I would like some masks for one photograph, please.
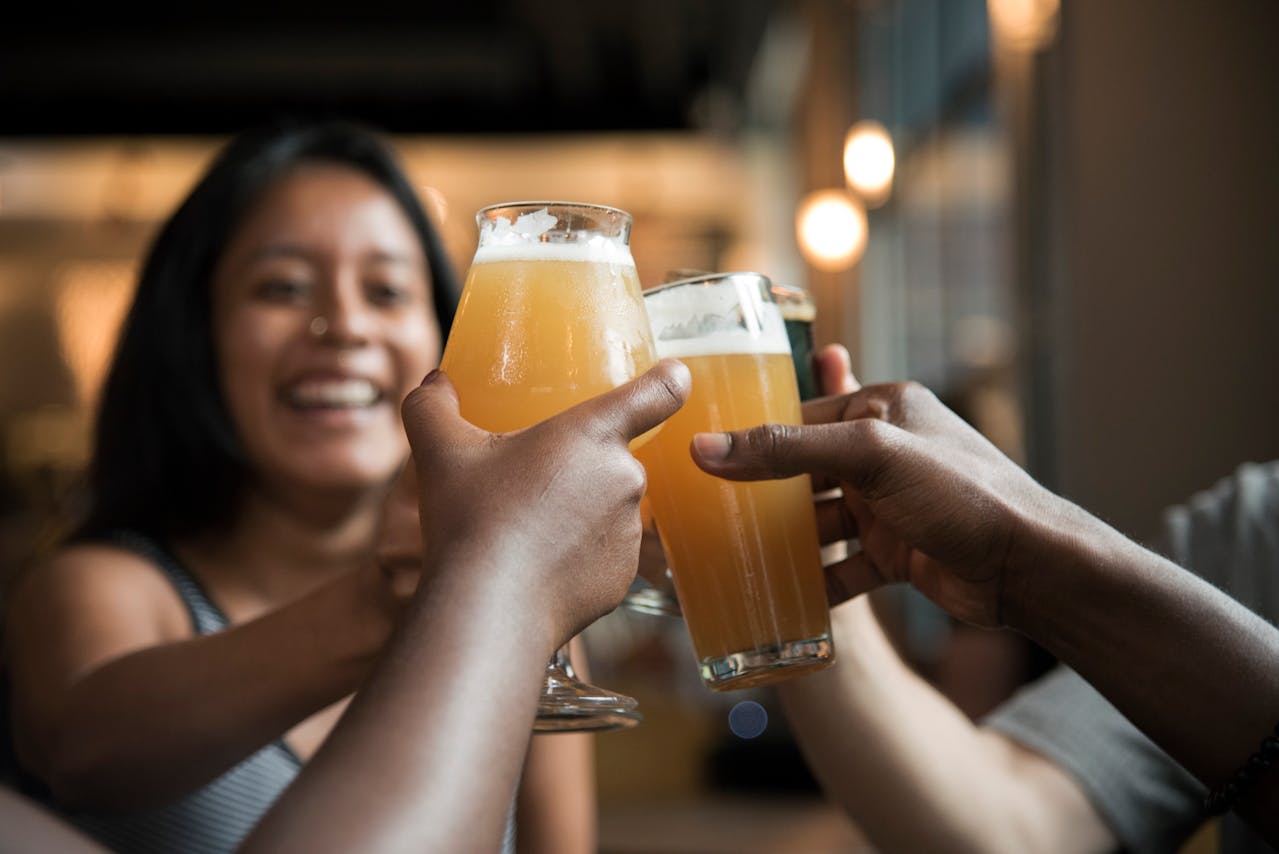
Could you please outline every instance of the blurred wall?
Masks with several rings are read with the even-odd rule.
[[[1050,94],[1054,174],[1052,196],[1061,202],[1054,324],[1053,466],[1057,488],[1133,535],[1150,534],[1159,509],[1211,484],[1243,461],[1279,458],[1279,157],[1279,5],[1270,0],[1234,0],[1224,3],[1129,0],[1123,3],[1065,2]]]

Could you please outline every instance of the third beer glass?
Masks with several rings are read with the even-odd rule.
[[[656,359],[628,241],[632,217],[623,211],[602,206],[549,202],[492,205],[476,214],[481,234],[441,365],[457,388],[462,416],[490,432],[525,428],[627,381],[651,367]],[[638,720],[634,699],[578,682],[563,649],[550,664],[535,730],[605,729],[629,725]]]
[[[705,682],[720,691],[762,685],[826,666],[833,660],[828,609],[809,477],[753,482],[731,482],[703,473],[689,457],[690,440],[696,432],[737,430],[767,423],[801,424],[800,405],[784,323],[766,277],[752,273],[729,273],[676,282],[647,291],[645,300],[659,357],[681,358],[693,374],[691,397],[647,446],[636,451],[650,473],[648,493]]]
[[[773,283],[771,292],[781,311],[789,341],[801,402],[819,396],[818,382],[814,370],[814,339],[813,326],[816,315],[815,301],[808,292],[799,288]]]

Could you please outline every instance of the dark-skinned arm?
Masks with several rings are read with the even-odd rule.
[[[556,647],[620,602],[635,574],[641,528],[638,506],[644,487],[643,469],[627,450],[627,442],[670,416],[688,395],[689,375],[680,363],[667,361],[639,379],[526,430],[495,436],[462,421],[451,384],[437,371],[405,401],[404,413],[420,489],[401,482],[399,520],[417,491],[423,558],[430,566],[381,660],[326,744],[251,836],[245,851],[497,851],[519,771],[527,749],[547,659]],[[417,542],[402,522],[394,527],[404,533],[384,548],[382,561],[413,560]]]
[[[891,383],[816,402],[806,411],[806,427],[766,426],[733,434],[704,434],[694,439],[694,456],[707,472],[738,480],[817,473],[840,480],[845,497],[818,510],[827,535],[858,536],[862,549],[834,568],[831,579],[843,596],[853,596],[889,582],[909,582],[954,616],[981,626],[1008,626],[1021,631],[1077,670],[1159,745],[1211,788],[1227,781],[1279,722],[1279,631],[1211,585],[1126,538],[1080,508],[1044,489],[919,385]],[[1272,767],[1236,809],[1273,843],[1279,842],[1279,773]]]

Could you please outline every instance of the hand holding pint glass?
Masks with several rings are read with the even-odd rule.
[[[527,427],[640,375],[655,363],[652,339],[628,242],[632,217],[615,208],[554,202],[496,204],[477,213],[480,239],[441,364],[457,389],[461,413],[469,421],[489,431],[509,431]],[[575,677],[565,649],[550,663],[535,729],[541,731],[598,730],[629,726],[639,720],[635,699],[582,683]]]
[[[834,654],[810,481],[807,477],[757,482],[728,482],[703,473],[688,453],[694,433],[721,432],[769,423],[801,424],[800,404],[785,326],[766,277],[752,273],[728,273],[675,282],[649,290],[644,297],[659,357],[681,358],[692,374],[693,386],[687,402],[637,454],[649,474],[648,494],[706,685],[721,691],[767,684],[827,666]]]

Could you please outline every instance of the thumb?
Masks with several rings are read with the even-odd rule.
[[[677,411],[687,398],[691,387],[691,376],[686,366],[674,359],[663,359],[647,372],[631,381],[569,409],[557,418],[580,422],[594,422],[594,427],[628,442],[659,425]]]
[[[845,347],[839,344],[829,344],[819,349],[813,357],[819,380],[819,386],[823,395],[838,395],[847,394],[862,388],[852,372],[850,355]]]
[[[483,431],[463,419],[460,413],[457,392],[446,374],[439,370],[432,370],[424,379],[421,384],[406,397],[400,409],[413,456],[419,470],[429,469],[437,460],[446,459],[468,447]]]

